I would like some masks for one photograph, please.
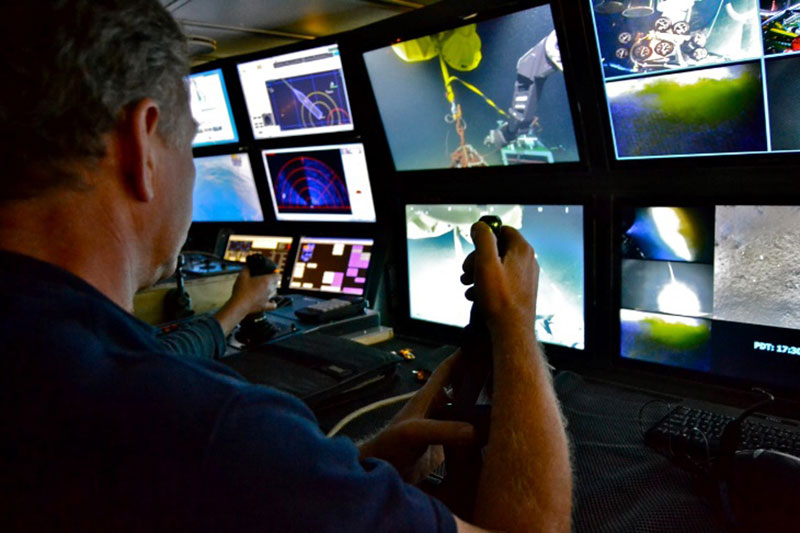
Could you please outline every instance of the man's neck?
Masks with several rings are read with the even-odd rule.
[[[129,311],[133,310],[133,297],[139,286],[139,267],[135,262],[135,243],[125,241],[124,219],[107,210],[97,209],[90,193],[74,192],[59,192],[41,198],[7,203],[0,210],[0,249],[26,255],[55,265],[77,276],[87,282],[120,306]]]

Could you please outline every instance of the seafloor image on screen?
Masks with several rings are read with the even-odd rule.
[[[470,236],[470,226],[486,213],[500,216],[504,224],[517,228],[536,251],[540,272],[537,305],[536,336],[541,341],[580,349],[584,348],[584,274],[583,213],[582,206],[458,205],[408,205],[406,209],[406,218],[411,318],[455,326],[465,326],[468,322],[471,304],[464,296],[465,286],[460,283],[463,260],[474,249]]]
[[[761,0],[760,5],[761,10],[764,51],[765,55],[794,53],[800,52],[800,3],[795,0]]]
[[[263,221],[263,215],[249,159],[245,153],[229,155],[195,158],[196,178],[193,200],[193,221],[198,222],[223,221]]]
[[[339,69],[283,79],[267,81],[267,88],[277,124],[282,131],[327,126],[347,124],[351,122],[347,100]]]
[[[711,263],[713,258],[714,233],[713,224],[714,217],[713,208],[654,207],[623,209],[622,234],[622,256],[629,259],[641,259]]]
[[[761,53],[758,0],[630,0],[592,0],[595,23],[605,77],[610,77],[699,66],[758,57]]]
[[[531,163],[545,163],[578,161],[579,157],[557,41],[549,6],[546,5],[365,53],[364,57],[396,168],[405,170]]]
[[[710,370],[710,352],[711,320],[675,316],[621,309],[620,313],[621,323],[621,355],[626,358],[645,361],[695,370],[706,371]]]
[[[322,213],[351,214],[352,210],[345,180],[340,149],[316,150],[304,154],[292,153],[266,153],[265,157],[270,173],[278,213]]]
[[[767,149],[765,116],[760,63],[756,62],[673,74],[621,80],[606,85],[618,157],[659,156],[669,155],[763,151]]]
[[[622,308],[698,317],[710,317],[712,313],[713,299],[713,272],[711,264],[699,264],[665,261],[647,261],[626,259],[622,263]]]
[[[800,95],[800,55],[795,56],[767,59],[765,63],[768,92],[768,96],[771,142],[773,150],[800,150],[800,105],[798,105],[798,95]],[[798,19],[800,23],[800,5],[798,11]],[[797,43],[800,44],[800,36]]]
[[[797,262],[797,252],[800,248],[800,206],[718,206],[717,210],[714,270],[714,318],[721,320],[786,328],[800,329],[800,269]]]

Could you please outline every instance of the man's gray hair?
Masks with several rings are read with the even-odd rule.
[[[159,134],[173,146],[187,145],[194,133],[185,81],[188,71],[186,39],[178,25],[158,0],[25,0],[5,7],[0,25],[7,44],[0,52],[0,67],[4,80],[0,85],[0,124],[3,130],[2,152],[5,169],[0,180],[0,202],[31,197],[54,187],[82,187],[82,179],[68,170],[71,163],[92,163],[105,155],[105,135],[113,130],[128,108],[146,98],[152,98],[160,105]]]

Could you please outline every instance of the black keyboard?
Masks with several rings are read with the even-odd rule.
[[[668,455],[687,454],[702,458],[713,458],[719,455],[722,434],[727,424],[735,419],[734,414],[725,414],[697,408],[682,406],[677,406],[645,433],[645,442],[658,451]],[[800,457],[800,426],[791,421],[775,421],[759,418],[754,414],[743,422],[740,442],[737,449],[741,450],[754,449],[773,449]]]

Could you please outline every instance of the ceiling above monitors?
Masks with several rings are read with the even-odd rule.
[[[485,9],[468,17],[445,18],[439,31],[400,42],[396,42],[365,52],[364,59],[396,171],[576,162],[580,160],[570,99],[563,71],[572,67],[562,60],[551,4],[544,4],[499,14]],[[465,18],[476,21],[463,25]]]
[[[583,0],[590,4],[602,72],[615,158],[619,160],[676,157],[757,154],[800,151],[800,108],[795,103],[800,84],[800,40],[800,4],[790,8],[787,1],[732,0]]]

